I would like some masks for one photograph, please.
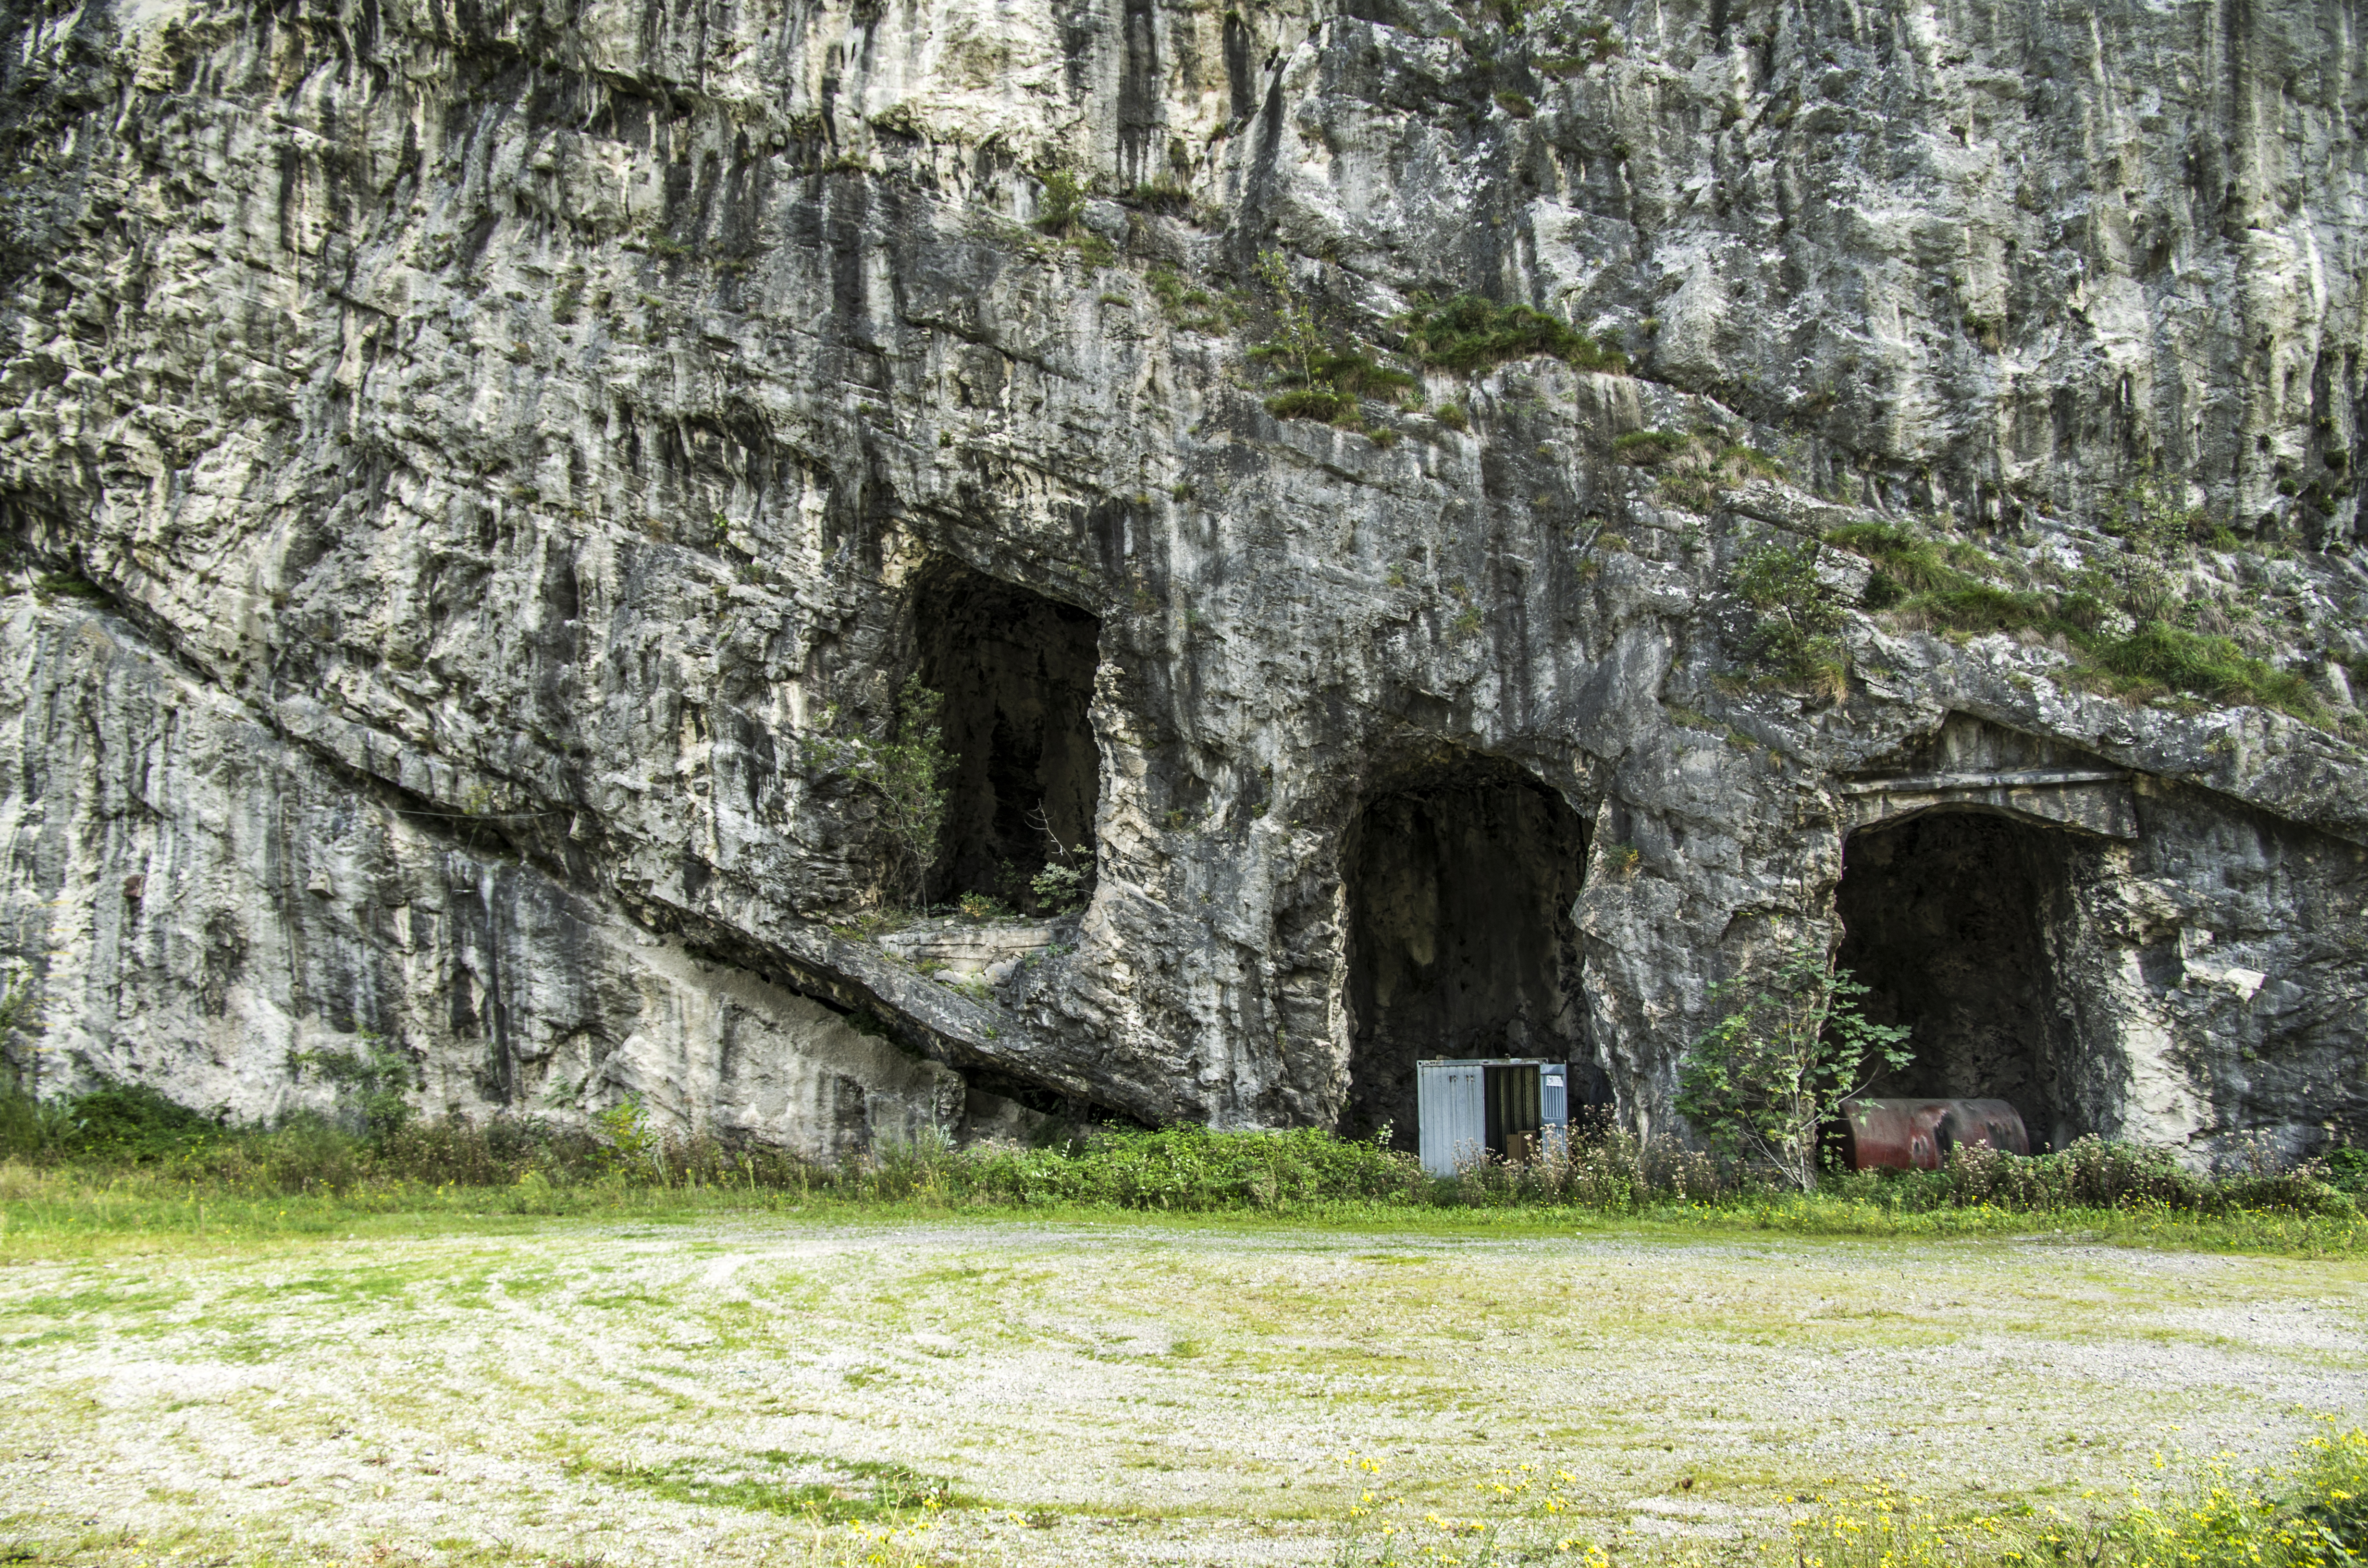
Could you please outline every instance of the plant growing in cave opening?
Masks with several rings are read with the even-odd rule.
[[[1053,848],[1042,868],[1029,881],[1030,892],[1045,912],[1055,915],[1071,913],[1086,904],[1092,890],[1093,866],[1083,844],[1073,846],[1064,841],[1050,821],[1049,814],[1041,804],[1028,814],[1029,824],[1042,833]]]
[[[1873,1024],[1859,1009],[1866,990],[1821,947],[1800,945],[1790,949],[1771,973],[1757,983],[1739,978],[1713,986],[1712,1000],[1731,1008],[1696,1040],[1680,1066],[1677,1108],[1723,1153],[1770,1165],[1787,1182],[1806,1193],[1817,1188],[1819,1132],[1882,1070],[1902,1071],[1911,1062],[1907,1027]]]
[[[914,675],[901,687],[894,721],[884,737],[835,736],[828,733],[837,720],[836,708],[824,710],[820,732],[801,737],[802,760],[810,772],[843,775],[857,783],[875,801],[875,824],[887,850],[892,881],[898,889],[913,889],[921,910],[928,908],[928,876],[944,826],[950,793],[946,784],[955,761],[945,748],[942,720],[944,697]]]

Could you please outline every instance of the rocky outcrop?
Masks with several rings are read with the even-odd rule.
[[[9,1048],[45,1087],[133,1074],[250,1116],[304,1103],[324,1051],[403,1051],[436,1108],[579,1108],[631,1089],[673,1117],[834,1154],[873,1139],[1068,1101],[1148,1119],[1355,1125],[1425,1037],[1568,1049],[1625,1117],[1657,1126],[1711,985],[1796,937],[1850,940],[1928,1046],[1926,1082],[2031,1085],[2053,1126],[2191,1143],[2368,1133],[2368,792],[2348,670],[2368,657],[2351,461],[2362,412],[2365,59],[2348,7],[1484,6],[882,4],[512,7],[315,0],[286,7],[20,0],[7,8],[0,502],[17,558],[6,618],[6,942],[39,976],[42,1025]],[[2112,582],[2153,504],[2200,522],[2151,587],[2313,686],[2301,717],[2194,694],[2112,696],[2044,626],[1970,635],[1886,608],[1850,549],[1817,553],[1848,673],[1804,687],[1760,667],[1736,569],[1760,547],[1897,527],[2007,587]],[[1089,858],[1089,900],[978,970],[925,973],[881,915],[905,876],[850,749],[890,737],[909,676],[962,695],[944,886],[1056,915],[1036,872]],[[1281,369],[1269,252],[1337,344],[1360,343],[1420,382],[1345,428],[1269,411]],[[1518,358],[1466,373],[1386,353],[1419,297],[1467,292],[1536,307],[1628,355]],[[1501,881],[1522,915],[1489,943],[1428,941],[1421,914]],[[1998,855],[2017,868],[1986,902],[1961,884]]]

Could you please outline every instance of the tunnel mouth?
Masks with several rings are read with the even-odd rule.
[[[1581,819],[1564,798],[1513,765],[1474,755],[1438,764],[1374,795],[1358,814],[1343,845],[1349,911],[1347,1004],[1351,1024],[1349,1092],[1338,1124],[1341,1135],[1368,1140],[1388,1126],[1394,1147],[1417,1146],[1417,1063],[1419,1060],[1528,1058],[1570,1062],[1572,1103],[1600,1100],[1581,989],[1582,953],[1572,912],[1586,872],[1587,835]]]
[[[1866,1090],[1868,1096],[2005,1100],[2020,1113],[2034,1151],[2063,1147],[2086,1129],[2073,1126],[2062,1081],[2070,1026],[2061,1000],[2050,926],[2066,912],[2072,845],[2068,835],[1984,811],[1933,812],[1857,831],[1848,841],[1837,905],[1845,931],[1837,960],[1870,990],[1861,1005],[1871,1022],[1908,1026],[1913,1057],[1907,1068],[1878,1073]]]
[[[1088,713],[1099,656],[1100,621],[1090,613],[956,563],[939,562],[924,574],[913,599],[922,682],[943,695],[944,744],[954,760],[939,849],[928,879],[930,897],[943,901],[976,893],[1031,915],[1061,913],[1081,902],[1094,871],[1099,757]],[[1033,884],[1049,865],[1077,872],[1073,888],[1045,895]]]

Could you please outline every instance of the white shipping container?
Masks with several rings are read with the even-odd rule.
[[[1534,1059],[1452,1059],[1417,1062],[1417,1133],[1419,1160],[1427,1174],[1452,1177],[1460,1167],[1481,1164],[1486,1157],[1533,1156],[1541,1148],[1568,1136],[1568,1064]]]

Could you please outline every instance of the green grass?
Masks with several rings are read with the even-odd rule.
[[[928,1475],[899,1463],[847,1460],[814,1454],[769,1449],[718,1461],[682,1460],[655,1464],[575,1460],[567,1473],[632,1487],[668,1500],[707,1506],[797,1516],[829,1526],[899,1517],[916,1509],[986,1506],[943,1477]],[[796,1477],[821,1470],[831,1479],[806,1482]]]
[[[60,1258],[154,1249],[239,1252],[256,1244],[417,1239],[446,1235],[523,1236],[581,1223],[674,1225],[732,1216],[771,1216],[819,1222],[904,1226],[957,1218],[1133,1227],[1153,1225],[1278,1232],[1347,1231],[1404,1237],[1548,1236],[1595,1233],[1671,1240],[1760,1235],[1912,1242],[2028,1235],[2150,1249],[2308,1257],[2368,1257],[2368,1226],[2356,1216],[2233,1206],[2207,1214],[2145,1201],[2035,1210],[1979,1202],[1916,1209],[1889,1192],[1869,1197],[1833,1192],[1692,1201],[1668,1198],[1616,1210],[1569,1204],[1417,1204],[1372,1199],[1320,1198],[1271,1208],[1167,1209],[1128,1207],[1099,1199],[965,1198],[927,1188],[894,1198],[707,1185],[632,1186],[613,1178],[526,1197],[507,1188],[406,1186],[282,1197],[236,1195],[140,1174],[0,1166],[0,1259]]]
[[[1516,359],[1549,355],[1580,369],[1626,373],[1630,366],[1625,355],[1605,347],[1555,317],[1524,305],[1504,305],[1467,293],[1440,304],[1419,307],[1404,321],[1406,350],[1428,367],[1471,374]]]
[[[1870,608],[1913,612],[1937,630],[1973,635],[2029,631],[2061,639],[2077,652],[2078,675],[2089,684],[2132,698],[2176,691],[2226,703],[2275,709],[2322,725],[2328,721],[2324,707],[2305,679],[2247,653],[2230,639],[2188,631],[2159,619],[2144,619],[2123,635],[2101,630],[2107,608],[2090,593],[2008,588],[1964,569],[1959,562],[1988,561],[1970,545],[1941,546],[1896,525],[1866,522],[1832,530],[1827,542],[1863,556],[1877,567],[1865,600]]]
[[[1202,1214],[1394,1227],[1623,1223],[1837,1235],[1939,1235],[2080,1229],[2118,1240],[2245,1250],[2346,1255],[2368,1247],[2368,1231],[2350,1193],[2368,1187],[2368,1157],[2342,1149],[2323,1164],[2208,1176],[2186,1170],[2167,1152],[2091,1139],[2035,1159],[1962,1150],[1942,1172],[1843,1174],[1808,1198],[1776,1193],[1751,1172],[1661,1137],[1647,1140],[1600,1124],[1533,1165],[1486,1165],[1444,1180],[1426,1176],[1408,1154],[1313,1129],[1243,1133],[1107,1129],[1052,1148],[916,1146],[881,1149],[844,1169],[821,1168],[775,1151],[662,1138],[622,1112],[607,1119],[603,1134],[515,1119],[381,1126],[367,1134],[311,1121],[274,1130],[221,1127],[147,1091],[113,1088],[73,1101],[0,1100],[0,1255],[71,1251],[85,1241],[170,1234],[195,1238],[395,1231],[453,1224],[505,1229],[549,1217],[673,1219],[710,1212],[802,1212],[894,1218],[965,1210],[1037,1215]]]
[[[1326,350],[1313,355],[1306,372],[1293,370],[1282,377],[1283,385],[1292,388],[1265,401],[1267,409],[1280,418],[1310,418],[1345,426],[1359,426],[1360,401],[1367,397],[1392,399],[1418,382],[1414,375],[1387,367],[1354,348]],[[1248,351],[1253,359],[1286,360],[1288,351],[1276,345],[1265,345]]]

